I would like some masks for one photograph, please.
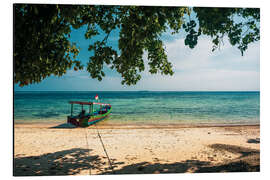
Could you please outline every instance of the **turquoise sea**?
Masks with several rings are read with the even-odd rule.
[[[24,91],[16,91],[14,94],[14,123],[66,123],[66,118],[70,113],[70,105],[67,101],[94,101],[95,94],[98,94],[100,102],[109,103],[112,105],[112,115],[102,123],[105,124],[155,124],[205,124],[259,124],[260,120],[260,92],[184,92],[162,91],[105,91],[101,92],[87,91]],[[79,112],[81,107],[79,105],[74,111]]]

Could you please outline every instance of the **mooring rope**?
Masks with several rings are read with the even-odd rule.
[[[89,147],[87,135],[87,130],[85,127],[85,135],[87,148],[88,152],[87,150],[88,154],[89,162],[89,175],[91,175],[91,165],[90,156]]]
[[[103,142],[101,136],[97,127],[96,124],[95,125],[97,132],[98,136],[103,147],[103,149],[107,157],[108,161],[110,165],[110,167],[112,171],[113,175],[114,173],[113,167],[107,152],[106,150]]]

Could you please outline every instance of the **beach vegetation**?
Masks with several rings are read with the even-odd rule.
[[[162,35],[169,32],[171,35],[179,33],[183,33],[185,37],[184,44],[192,49],[196,47],[200,36],[207,36],[211,38],[213,45],[212,50],[214,51],[222,45],[224,38],[228,38],[231,45],[237,47],[243,56],[249,44],[260,40],[260,9],[256,8],[232,8],[180,7],[136,6],[81,5],[28,4],[14,4],[14,82],[22,86],[39,82],[52,75],[59,77],[67,73],[67,70],[74,69],[75,71],[85,69],[89,72],[90,78],[101,80],[105,77],[104,66],[109,67],[121,74],[122,80],[122,84],[133,85],[137,83],[141,78],[140,72],[144,71],[147,62],[149,69],[150,74],[160,73],[166,75],[174,75],[172,64],[167,57],[166,48],[162,39]],[[69,39],[73,29],[78,29],[84,26],[86,30],[82,36],[89,40],[89,59],[85,65],[77,58],[80,51],[80,47]],[[118,43],[118,50],[108,44],[108,39],[112,31],[119,30],[119,35],[116,40]],[[103,32],[104,38],[98,40],[92,41],[94,37]],[[143,58],[145,51],[147,55],[147,61],[146,63]]]

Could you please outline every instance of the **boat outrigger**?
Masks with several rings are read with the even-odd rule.
[[[74,101],[70,101],[69,104],[71,104],[71,115],[67,117],[67,122],[72,124],[76,126],[85,127],[89,126],[98,122],[104,119],[110,114],[112,109],[110,104],[101,103],[93,102],[88,102]],[[74,104],[78,104],[81,105],[81,111],[79,115],[73,115],[73,106]],[[89,113],[86,113],[84,109],[84,105],[90,106],[89,107]],[[93,112],[93,109],[94,105],[99,105],[100,107],[99,109]]]

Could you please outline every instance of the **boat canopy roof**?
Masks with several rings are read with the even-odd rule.
[[[75,101],[69,101],[69,104],[74,104],[87,105],[91,105],[95,104],[100,105],[109,105],[110,107],[110,104],[101,103],[93,102],[89,102]]]

